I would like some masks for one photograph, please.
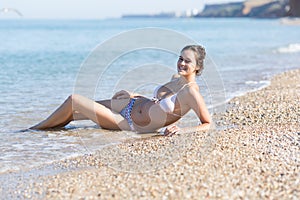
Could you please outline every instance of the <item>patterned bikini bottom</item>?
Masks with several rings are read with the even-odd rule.
[[[126,107],[123,108],[120,113],[122,117],[123,116],[126,119],[132,131],[135,131],[133,124],[133,122],[131,116],[132,109],[134,104],[136,100],[137,99],[134,98],[130,99],[130,100]]]

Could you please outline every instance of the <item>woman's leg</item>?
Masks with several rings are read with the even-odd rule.
[[[94,101],[102,105],[115,112],[120,113],[123,108],[125,107],[123,101],[120,104],[120,100],[110,99],[108,100],[106,100]],[[73,117],[71,121],[84,120],[89,120],[89,118],[88,118],[82,114],[77,111],[73,112]],[[126,105],[128,102],[127,101],[126,99]],[[111,104],[114,103],[114,105]]]
[[[32,129],[46,129],[51,128],[62,127],[69,123],[72,119],[73,112],[72,109],[72,96],[69,96],[62,105],[53,112],[47,119],[32,127],[29,128]]]
[[[60,127],[64,126],[73,120],[80,119],[89,119],[93,121],[102,127],[102,128],[118,130],[121,129],[129,130],[130,129],[126,120],[122,116],[117,113],[113,112],[110,108],[103,105],[101,103],[109,105],[109,101],[102,101],[96,102],[83,96],[74,94],[69,97],[58,109],[45,120],[34,126],[30,129],[46,129]],[[129,100],[124,99],[122,100],[114,100],[113,106],[118,113],[120,108],[125,107]],[[73,118],[73,113],[75,114]]]
[[[71,121],[85,120],[89,120],[89,118],[88,118],[82,114],[77,111],[73,112],[73,115]],[[102,100],[98,101],[94,101],[110,109],[111,110],[112,110],[110,104],[111,106],[111,100]],[[118,110],[117,112],[119,113]]]

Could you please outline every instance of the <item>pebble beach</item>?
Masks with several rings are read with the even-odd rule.
[[[272,78],[270,85],[262,89],[239,97],[235,97],[226,104],[226,112],[213,115],[217,129],[204,132],[180,134],[169,137],[165,137],[156,135],[128,140],[122,144],[106,147],[93,154],[63,160],[49,166],[51,173],[44,173],[43,168],[13,176],[7,176],[7,180],[1,180],[0,193],[4,194],[2,198],[23,199],[300,199],[300,193],[300,70],[293,70],[278,75]]]

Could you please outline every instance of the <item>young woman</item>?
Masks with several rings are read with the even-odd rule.
[[[168,126],[164,131],[164,135],[171,135],[180,131],[185,132],[204,130],[208,130],[212,125],[212,121],[203,98],[199,92],[199,88],[195,81],[196,75],[200,75],[204,67],[203,64],[205,56],[205,49],[198,45],[190,45],[183,48],[179,57],[177,64],[178,74],[173,76],[171,81],[155,89],[154,94],[154,98],[150,99],[137,94],[133,94],[127,91],[123,90],[115,94],[112,99],[99,101],[94,101],[83,96],[75,94],[69,96],[63,104],[52,114],[45,120],[29,129],[40,129],[38,130],[62,127],[74,120],[81,120],[90,119],[105,129],[118,130],[130,130],[138,132],[153,132],[163,127]],[[201,122],[199,126],[181,128],[172,124],[177,121],[191,109],[194,111]]]

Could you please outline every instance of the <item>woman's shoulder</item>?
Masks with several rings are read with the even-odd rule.
[[[171,81],[172,81],[176,80],[180,78],[180,75],[178,74],[174,74],[173,76],[172,74]]]
[[[191,82],[188,84],[187,85],[186,89],[187,87],[187,91],[192,92],[192,93],[195,92],[199,93],[200,90],[198,84],[195,82]]]
[[[186,93],[187,96],[188,94],[188,96],[196,98],[200,96],[199,95],[201,96],[199,87],[197,83],[195,82],[188,84],[185,89]]]

